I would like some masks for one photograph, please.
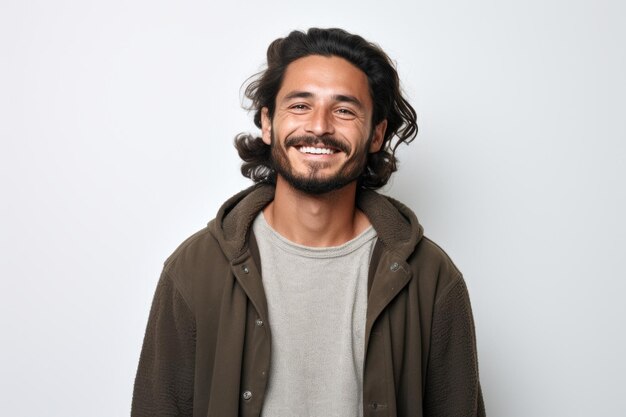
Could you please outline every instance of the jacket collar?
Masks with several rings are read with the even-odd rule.
[[[357,205],[367,216],[377,233],[378,237],[384,248],[394,253],[401,259],[406,259],[411,253],[423,235],[423,229],[413,212],[400,202],[371,190],[361,189],[357,194]],[[260,211],[273,200],[275,187],[268,184],[256,184],[235,195],[225,202],[219,210],[215,220],[209,224],[210,231],[218,241],[224,252],[231,259],[236,259],[248,249],[248,239],[252,223]]]

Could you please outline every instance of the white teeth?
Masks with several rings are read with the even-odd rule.
[[[299,148],[299,151],[303,153],[316,154],[333,154],[334,152],[332,149],[324,148],[308,147],[304,146]]]

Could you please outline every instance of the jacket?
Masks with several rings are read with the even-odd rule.
[[[229,199],[208,226],[183,242],[166,261],[154,296],[136,376],[131,417],[180,416],[208,417],[260,416],[267,384],[271,353],[271,325],[262,283],[260,260],[251,225],[257,214],[273,199],[274,189],[271,185],[255,185]],[[485,415],[479,379],[474,326],[468,294],[462,275],[442,249],[425,237],[415,215],[401,203],[372,191],[360,190],[357,194],[357,206],[366,214],[378,234],[369,269],[363,378],[363,416],[461,417]]]

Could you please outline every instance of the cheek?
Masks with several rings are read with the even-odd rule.
[[[354,147],[360,151],[367,150],[369,149],[371,142],[373,138],[373,130],[366,128],[359,127],[359,129],[355,130],[352,135],[353,139]]]
[[[277,114],[273,123],[275,129],[280,133],[280,137],[284,138],[290,135],[300,135],[305,134],[307,127],[311,122],[311,116],[304,114],[296,114],[284,113],[282,114]],[[336,127],[343,129],[346,128],[338,122],[334,122]]]

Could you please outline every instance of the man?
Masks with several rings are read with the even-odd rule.
[[[241,171],[257,184],[227,200],[209,226],[186,240],[166,262],[155,294],[135,383],[132,416],[271,416],[484,416],[484,408],[479,383],[474,328],[468,295],[462,276],[444,252],[424,235],[415,215],[401,203],[371,191],[385,184],[396,167],[394,152],[399,143],[412,141],[417,131],[415,112],[401,94],[397,72],[382,49],[340,29],[309,29],[272,42],[268,50],[268,68],[246,88],[262,137],[241,134],[234,140],[244,163]]]

